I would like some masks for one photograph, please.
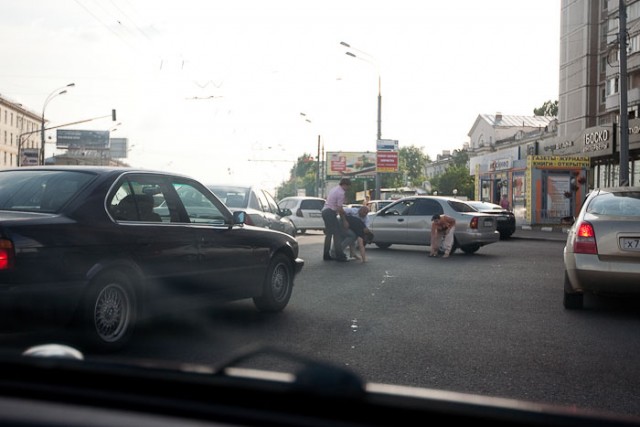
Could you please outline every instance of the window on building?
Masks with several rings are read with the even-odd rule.
[[[628,40],[627,50],[628,54],[632,54],[637,52],[640,51],[640,35],[631,36]]]
[[[640,3],[636,2],[627,6],[627,21],[631,21],[637,19],[640,15]]]
[[[617,76],[607,80],[606,93],[607,97],[618,93],[619,81],[619,77]]]

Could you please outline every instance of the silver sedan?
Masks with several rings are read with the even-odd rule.
[[[564,254],[565,273],[564,278],[564,307],[568,309],[582,309],[584,293],[640,294],[640,187],[619,187],[613,188],[596,189],[590,192],[580,212],[568,233]]]
[[[374,234],[373,243],[382,248],[387,248],[393,244],[418,245],[429,246],[431,241],[431,217],[435,214],[444,214],[454,218],[456,223],[452,253],[458,248],[469,254],[474,253],[484,246],[499,241],[500,235],[496,230],[496,218],[492,215],[478,212],[462,200],[451,197],[437,196],[411,196],[398,200],[377,212],[371,215],[370,228]]]

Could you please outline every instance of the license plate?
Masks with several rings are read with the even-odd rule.
[[[638,238],[622,238],[620,239],[621,247],[622,250],[633,251],[640,251],[640,237]]]
[[[489,219],[484,219],[483,224],[486,227],[492,227],[494,225],[493,220]]]
[[[309,216],[314,218],[321,217],[321,213],[310,213]]]

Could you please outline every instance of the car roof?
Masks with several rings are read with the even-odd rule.
[[[149,173],[194,179],[195,178],[185,174],[166,171],[124,166],[104,166],[82,165],[47,165],[43,166],[34,166],[9,168],[0,170],[0,172],[17,171],[21,171],[25,172],[30,171],[62,171],[89,172],[98,175],[107,175],[115,173]]]

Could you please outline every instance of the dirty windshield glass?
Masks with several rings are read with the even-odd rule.
[[[0,294],[0,351],[15,356],[43,343],[68,346],[87,360],[133,367],[170,366],[169,371],[216,372],[239,369],[296,376],[310,365],[326,363],[366,384],[390,385],[458,393],[468,402],[479,396],[640,417],[639,385],[640,229],[638,225],[640,184],[640,0],[461,0],[457,1],[131,0],[0,1]],[[331,375],[305,379],[312,390],[342,390]],[[615,196],[617,187],[634,187],[633,195]],[[586,205],[590,193],[602,189],[603,194]],[[485,206],[501,206],[498,212],[479,212]]]

